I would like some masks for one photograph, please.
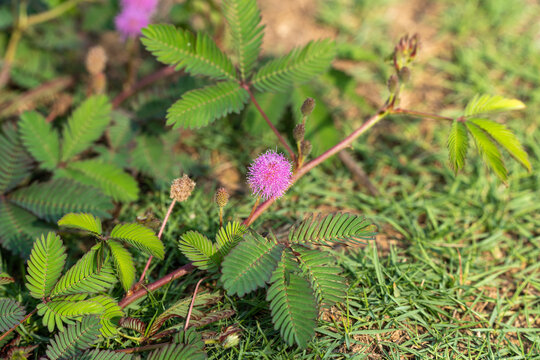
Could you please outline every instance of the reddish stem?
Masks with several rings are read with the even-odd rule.
[[[280,142],[287,151],[292,161],[294,162],[295,158],[294,152],[280,133],[270,120],[255,98],[254,95],[248,85],[242,85],[243,88],[249,93],[251,100],[261,115],[275,134]]]
[[[28,319],[34,314],[37,312],[37,308],[35,309],[24,317],[19,323],[15,325],[3,334],[0,337],[0,341],[1,341],[8,335],[12,332],[20,325],[26,321]]]
[[[205,278],[201,279],[197,282],[189,309],[187,314],[184,329],[184,337],[186,332],[189,326],[190,316],[191,318],[192,311],[195,301],[198,289],[201,283],[204,279]]]
[[[397,114],[410,115],[419,117],[424,118],[429,118],[439,120],[451,121],[455,120],[449,117],[442,116],[435,114],[423,112],[412,110],[398,108],[391,110],[392,115],[393,114]]]

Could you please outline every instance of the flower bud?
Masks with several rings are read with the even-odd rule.
[[[230,195],[229,194],[225,188],[222,187],[218,189],[215,195],[215,201],[219,208],[222,208],[226,206],[229,200]]]
[[[409,68],[405,66],[399,70],[399,77],[404,84],[410,80],[411,73]]]
[[[195,187],[196,183],[189,178],[185,173],[182,178],[178,178],[174,180],[171,186],[170,195],[171,199],[175,199],[179,202],[182,202],[189,198],[192,192]]]
[[[387,85],[390,92],[393,93],[397,90],[399,83],[398,76],[395,74],[393,74],[389,77]]]
[[[293,131],[293,135],[294,139],[298,142],[300,142],[304,139],[305,131],[305,125],[301,123],[301,124],[296,125],[296,126]]]
[[[301,111],[304,116],[309,116],[312,112],[315,106],[315,100],[312,98],[307,98],[304,102],[301,107]]]
[[[303,140],[301,143],[301,151],[303,156],[306,157],[311,153],[312,149],[312,144],[307,140]]]
[[[107,56],[105,51],[102,46],[95,46],[90,49],[87,54],[86,59],[86,68],[90,74],[95,75],[99,74],[103,72],[105,68],[107,60]]]

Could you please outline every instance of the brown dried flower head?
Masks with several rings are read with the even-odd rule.
[[[304,116],[309,116],[312,112],[315,106],[315,100],[312,98],[307,98],[304,102],[301,107],[301,111]]]
[[[171,199],[175,199],[179,202],[182,202],[189,198],[192,192],[195,187],[196,183],[189,178],[185,173],[182,178],[178,178],[173,181],[171,188],[170,195]]]
[[[215,195],[215,201],[219,208],[222,208],[226,206],[229,200],[230,195],[229,194],[225,188],[222,187],[218,189]]]
[[[86,68],[90,74],[95,75],[102,73],[104,71],[107,61],[107,55],[104,48],[100,45],[93,47],[88,51],[86,58]]]
[[[297,124],[295,128],[293,130],[293,137],[297,142],[301,142],[304,138],[305,134],[305,125],[301,123],[299,124]]]

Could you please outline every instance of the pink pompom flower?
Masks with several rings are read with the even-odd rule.
[[[140,11],[152,14],[154,12],[158,5],[159,0],[121,0],[121,5],[123,9],[131,8],[135,8],[140,10]]]
[[[115,20],[115,24],[117,29],[125,38],[129,37],[133,37],[139,35],[142,28],[146,27],[150,22],[150,14],[142,10],[138,9],[134,7],[127,7],[121,11],[121,13],[117,16]]]
[[[266,200],[283,196],[285,192],[291,184],[292,170],[292,165],[283,154],[270,150],[255,159],[248,170],[247,181],[254,195],[259,196]]]

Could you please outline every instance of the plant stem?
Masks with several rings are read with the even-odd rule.
[[[136,291],[129,295],[126,295],[119,303],[120,308],[124,308],[135,301],[144,296],[150,291],[154,291],[163,286],[189,273],[195,269],[195,266],[190,263],[185,265],[166,275],[160,279],[148,285],[147,285],[145,289],[140,289]]]
[[[436,114],[428,113],[412,110],[397,108],[389,111],[392,114],[397,114],[410,115],[419,117],[424,118],[429,118],[438,120],[453,121],[454,121],[454,119],[449,117],[441,116]]]
[[[115,352],[120,353],[129,353],[127,354],[133,353],[151,350],[160,348],[170,344],[170,342],[167,342],[163,343],[146,345],[138,347],[115,350]]]
[[[166,215],[163,221],[160,229],[157,235],[159,239],[161,239],[164,229],[172,212],[174,206],[177,200],[176,199],[172,199],[172,201],[169,207]],[[142,273],[139,282],[140,284],[144,279],[147,271],[150,265],[153,258],[153,256],[150,256]]]
[[[246,221],[248,221],[250,223],[249,221],[253,216],[260,202],[261,198],[262,197],[258,196],[254,205],[253,206],[249,216],[248,217]]]
[[[198,281],[194,290],[194,292],[186,318],[185,324],[184,327],[184,337],[187,330],[189,325],[189,323],[195,301],[198,289],[202,281],[206,279],[204,278]]]
[[[223,225],[223,208],[221,207],[219,207],[219,225],[220,229]]]
[[[294,153],[291,148],[283,137],[272,123],[264,111],[256,100],[251,90],[248,85],[243,85],[243,88],[249,93],[251,100],[261,115],[275,134],[280,142],[289,154],[290,158],[294,163],[295,157]]]
[[[359,127],[355,130],[352,133],[337,144],[325,152],[298,169],[294,174],[291,180],[291,185],[312,169],[330,157],[336,154],[347,147],[358,137],[364,133],[385,117],[388,113],[386,109],[381,109],[378,113],[372,116],[368,119]],[[275,198],[271,198],[262,203],[243,223],[244,225],[249,226],[275,201]]]
[[[77,5],[77,4],[87,0],[69,0],[55,7],[50,10],[34,15],[28,17],[27,26],[32,26],[44,22],[51,20],[59,16],[68,11]]]
[[[1,341],[8,335],[12,332],[20,325],[26,321],[28,319],[34,314],[37,312],[37,308],[35,309],[24,317],[19,323],[15,325],[10,329],[6,332],[0,336],[0,341]]]

